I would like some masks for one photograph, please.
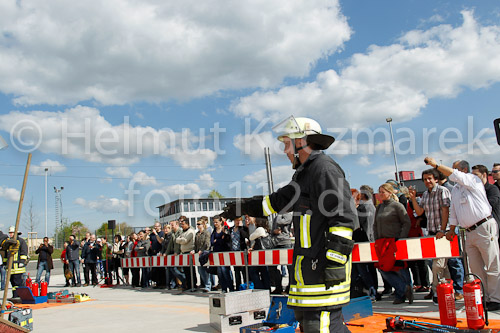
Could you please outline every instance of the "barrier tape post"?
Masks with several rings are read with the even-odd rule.
[[[245,274],[246,272],[246,282],[247,288],[249,288],[249,284],[250,280],[249,276],[248,261],[248,249],[245,249],[244,254]]]
[[[196,274],[193,272],[194,264],[193,266],[194,258],[194,254],[189,254],[189,259],[190,263],[189,267],[190,271],[191,288],[190,291],[194,291],[195,290],[194,279],[193,273]]]

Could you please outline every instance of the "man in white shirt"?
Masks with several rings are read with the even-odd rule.
[[[456,184],[452,191],[452,197],[449,222],[451,228],[446,234],[447,239],[451,241],[455,236],[455,225],[466,229],[466,238],[465,243],[470,271],[479,276],[484,284],[488,311],[500,310],[500,267],[498,237],[498,226],[491,214],[492,209],[487,199],[483,183],[478,177],[470,173],[469,164],[465,161],[456,161],[453,165],[453,169],[443,165],[439,165],[434,158],[426,157],[424,161],[441,172]]]

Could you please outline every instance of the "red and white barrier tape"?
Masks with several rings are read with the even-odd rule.
[[[457,237],[451,242],[443,238],[438,240],[434,237],[417,238],[401,239],[396,242],[397,249],[396,256],[396,260],[415,260],[456,257],[460,257],[458,241]],[[147,257],[126,258],[122,259],[122,267],[136,268],[149,267],[163,267],[190,266],[192,260],[194,266],[199,266],[199,254],[183,254],[179,255],[175,255]],[[248,266],[273,265],[291,265],[293,262],[293,249],[276,249],[274,250],[268,250],[252,251],[248,253]],[[209,254],[208,266],[245,266],[245,252],[219,252]],[[362,263],[377,262],[378,258],[375,251],[374,243],[356,243],[352,253],[352,263]]]

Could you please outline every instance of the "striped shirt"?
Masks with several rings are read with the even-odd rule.
[[[441,214],[441,207],[449,207],[451,203],[451,196],[450,191],[446,188],[437,184],[430,192],[428,190],[424,192],[422,196],[421,205],[425,212],[427,219],[427,227],[428,231],[432,233],[436,233],[441,230],[442,219]]]

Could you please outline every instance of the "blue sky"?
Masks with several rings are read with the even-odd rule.
[[[28,150],[34,155],[25,197],[24,211],[31,201],[39,222],[37,230],[44,234],[44,168],[48,167],[48,235],[54,231],[54,187],[62,187],[63,218],[81,221],[93,229],[110,218],[136,226],[150,225],[158,215],[156,206],[179,197],[205,196],[214,188],[227,197],[260,195],[267,190],[263,146],[270,146],[276,186],[286,184],[293,172],[272,132],[272,125],[291,115],[315,118],[338,141],[326,152],[339,162],[353,187],[368,184],[375,188],[395,174],[387,118],[392,117],[400,170],[414,170],[418,174],[424,169],[423,156],[430,155],[448,164],[459,158],[491,168],[500,151],[494,138],[493,119],[500,117],[497,100],[500,92],[500,6],[497,1],[261,1],[230,3],[220,1],[88,1],[79,4],[50,1],[32,3],[5,1],[0,4],[0,133],[10,147],[0,152],[0,228],[14,224]]]

